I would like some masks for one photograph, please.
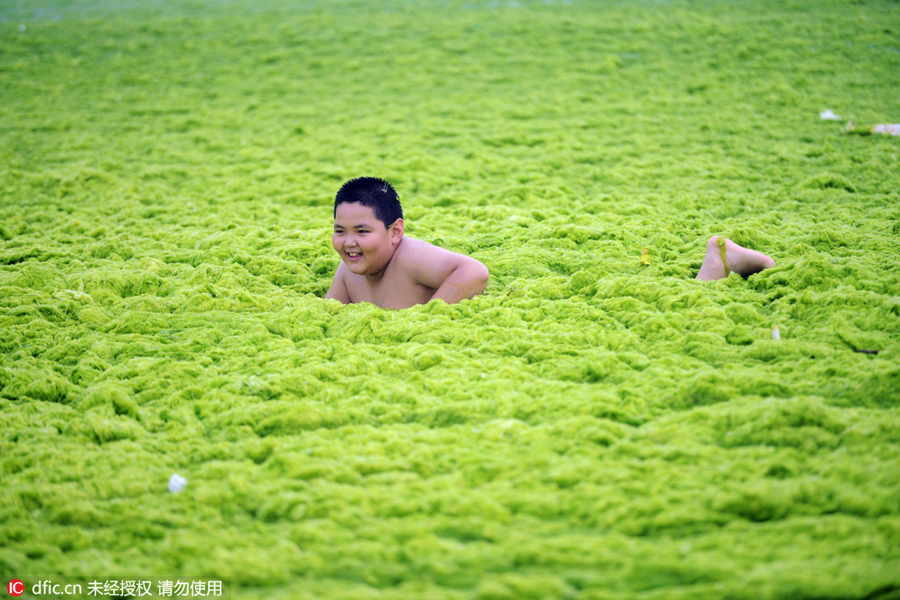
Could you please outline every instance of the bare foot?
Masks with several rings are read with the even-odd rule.
[[[724,237],[724,245],[720,241],[720,236],[714,236],[709,239],[704,260],[696,279],[708,281],[726,278],[730,272],[736,272],[745,278],[772,266],[776,263],[769,256],[740,246]]]

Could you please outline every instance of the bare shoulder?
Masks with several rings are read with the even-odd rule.
[[[398,248],[394,258],[402,270],[407,273],[418,283],[433,288],[438,288],[453,272],[467,267],[486,270],[480,262],[473,258],[445,249],[415,238],[404,236],[403,241]]]
[[[346,304],[352,302],[346,279],[348,272],[345,264],[341,261],[336,271],[335,276],[331,285],[325,296],[326,299],[334,299]]]
[[[461,255],[439,247],[428,242],[407,236],[404,236],[402,242],[395,253],[393,260],[397,261],[405,269],[415,269],[419,267],[437,266],[437,264],[447,260],[452,260],[456,257],[466,258]]]
[[[428,242],[415,238],[404,235],[401,243],[398,247],[394,257],[404,260],[414,259],[423,252],[428,253],[433,251],[446,252],[450,252]]]

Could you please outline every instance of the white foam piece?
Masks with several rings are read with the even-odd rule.
[[[900,136],[900,124],[878,124],[872,128],[873,133],[878,133],[891,135]]]
[[[173,493],[177,493],[183,490],[187,484],[187,480],[183,477],[177,474],[173,474],[170,478],[168,484],[168,490]]]

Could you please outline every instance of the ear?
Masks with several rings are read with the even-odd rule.
[[[389,230],[390,240],[393,245],[397,245],[400,241],[404,234],[404,222],[402,218],[399,218],[390,225]]]

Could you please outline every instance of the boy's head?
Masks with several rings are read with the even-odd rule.
[[[357,275],[376,276],[383,272],[401,241],[404,233],[402,210],[395,191],[390,184],[382,179],[364,177],[348,181],[336,194],[334,209],[334,231],[331,243],[351,272]]]
[[[345,203],[357,203],[370,208],[374,211],[376,218],[384,224],[385,228],[389,228],[396,220],[403,218],[402,208],[396,192],[389,182],[379,178],[369,177],[360,177],[347,181],[335,195],[334,213],[336,217],[338,206]]]

